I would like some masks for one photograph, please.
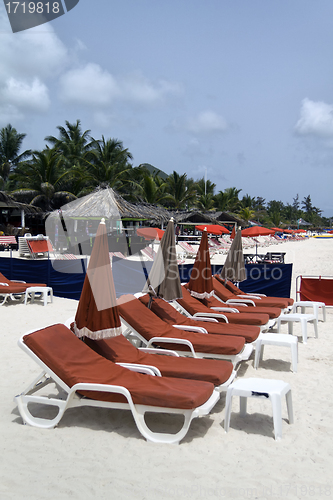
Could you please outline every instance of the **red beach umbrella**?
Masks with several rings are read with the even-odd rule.
[[[242,230],[242,236],[251,237],[263,236],[275,234],[275,230],[266,228],[261,226],[253,226]]]
[[[143,237],[147,240],[161,240],[163,236],[165,231],[159,228],[144,227],[142,228],[138,228],[137,231],[137,235]]]
[[[94,340],[113,337],[121,334],[122,331],[118,308],[116,304],[116,296],[110,261],[107,234],[104,219],[101,220],[97,232],[81,294],[74,322],[74,333],[79,337],[87,337]]]
[[[253,237],[271,235],[275,234],[275,231],[261,226],[253,226],[242,230],[242,236],[245,237]],[[256,257],[257,255],[257,241],[256,243]]]
[[[217,225],[199,225],[195,226],[196,229],[200,231],[204,231],[206,228],[207,232],[207,233],[217,235],[226,234],[230,234],[230,231],[225,228],[224,226],[219,225],[215,224]]]
[[[201,240],[193,267],[191,273],[190,279],[188,284],[188,288],[192,296],[202,299],[211,297],[214,293],[212,277],[210,257],[209,251],[207,231],[205,229],[202,234]]]

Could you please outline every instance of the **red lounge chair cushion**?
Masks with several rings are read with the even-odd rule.
[[[80,340],[67,328],[63,325],[57,324],[24,336],[24,342],[67,386],[71,387],[78,383],[89,383],[115,385],[122,386],[128,389],[131,394],[134,403],[152,406],[157,406],[169,408],[192,409],[200,406],[208,400],[212,393],[214,386],[208,382],[158,377],[136,373],[117,365],[97,354]],[[82,391],[82,393],[91,399],[118,402],[124,402],[124,396],[116,394],[93,391]]]
[[[232,313],[220,312],[225,315],[230,323],[235,324],[251,325],[255,325],[259,326],[264,325],[269,321],[269,315],[265,313],[266,314],[250,313]],[[208,313],[217,312],[212,310],[204,304],[195,298],[191,296],[190,292],[183,286],[182,288],[183,294],[183,299],[177,299],[177,302],[181,305],[192,315],[198,312]],[[219,305],[223,308],[223,303]]]
[[[120,315],[143,337],[147,340],[157,337],[166,337],[187,339],[192,343],[195,351],[203,353],[231,355],[236,355],[243,349],[245,342],[244,337],[220,336],[179,330],[167,324],[146,307],[136,298],[132,295],[124,295],[117,301]],[[169,344],[163,343],[163,347],[176,350],[188,351],[188,347],[177,344]]]
[[[207,299],[203,299],[202,302],[208,307],[225,307],[236,308],[240,312],[244,313],[263,314],[268,314],[270,319],[274,319],[279,317],[281,313],[281,309],[276,307],[275,308],[271,307],[267,307],[251,306],[251,304],[248,304],[248,307],[237,304],[224,304],[219,301],[216,297],[212,297]]]
[[[235,298],[235,295],[247,295],[247,293],[242,291],[230,281],[227,281],[226,285],[223,284],[218,276],[215,275],[213,278],[214,289],[218,296],[223,300],[227,300],[228,299],[223,299],[222,294],[225,295],[226,291],[228,294],[228,298]],[[261,306],[275,307],[279,307],[282,309],[284,309],[291,305],[293,305],[294,301],[292,298],[268,297],[262,297],[260,300],[250,299],[253,300]]]
[[[163,376],[170,377],[174,377],[206,381],[218,386],[227,381],[231,375],[233,368],[232,363],[228,361],[187,358],[145,353],[139,350],[130,343],[124,336],[120,335],[109,339],[95,340],[86,339],[86,343],[91,347],[99,354],[116,363],[134,363],[139,364],[152,365],[158,368]]]
[[[45,287],[46,285],[47,284],[33,283],[20,283],[7,279],[0,271],[0,283],[6,283],[12,287],[20,288],[23,293],[27,288],[32,287]],[[15,292],[10,292],[6,292],[3,293],[13,293]],[[17,291],[16,289],[17,293],[19,293],[18,289]]]
[[[250,343],[256,340],[260,333],[260,327],[249,325],[240,325],[228,323],[214,323],[194,320],[185,316],[178,311],[171,305],[162,299],[158,298],[154,298],[150,307],[153,312],[164,321],[171,325],[178,324],[189,326],[193,326],[205,328],[210,334],[240,336],[245,338],[246,342]],[[148,307],[149,298],[148,293],[138,299]]]

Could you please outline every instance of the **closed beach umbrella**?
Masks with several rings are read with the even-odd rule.
[[[151,294],[162,298],[167,301],[171,301],[182,297],[182,292],[179,274],[176,251],[174,228],[174,222],[172,218],[168,224],[161,241],[157,254],[150,272],[145,286],[142,292]]]
[[[118,308],[116,304],[116,296],[111,268],[106,228],[103,218],[100,224],[99,224],[86,275],[74,322],[74,333],[79,337],[87,337],[94,340],[113,337],[121,334],[122,331]]]
[[[238,282],[244,281],[246,278],[246,271],[244,261],[243,251],[242,246],[242,238],[241,229],[238,230],[230,248],[223,267],[221,273],[221,278],[227,280]]]
[[[207,231],[205,229],[202,234],[201,240],[193,267],[191,273],[190,279],[188,284],[188,288],[192,296],[200,299],[209,298],[214,294],[211,267],[210,256],[209,252]]]

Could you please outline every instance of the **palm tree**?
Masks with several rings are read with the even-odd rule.
[[[89,159],[90,152],[97,143],[90,136],[90,129],[82,133],[80,120],[78,120],[72,124],[67,121],[65,123],[67,127],[57,126],[59,133],[59,138],[52,136],[45,137],[45,140],[51,144],[53,148],[63,156],[65,165],[70,168],[75,165],[80,165],[85,160]]]
[[[126,183],[130,181],[130,177],[132,166],[129,161],[133,158],[131,153],[123,147],[123,143],[116,139],[105,139],[103,135],[101,140],[95,140],[90,144],[95,146],[89,150],[89,160],[87,157],[82,160],[87,169],[87,181],[90,188],[98,186],[108,186],[120,192],[124,192]],[[75,176],[76,167],[74,167],[73,171]]]
[[[16,200],[23,201],[42,208],[46,211],[50,211],[54,209],[59,208],[66,203],[75,199],[75,195],[66,190],[66,178],[70,180],[71,172],[64,167],[62,154],[53,149],[48,148],[43,151],[34,151],[32,154],[32,159],[21,163],[10,176],[10,181],[16,185],[16,189],[11,193]]]
[[[166,189],[170,197],[171,204],[178,210],[188,207],[188,205],[194,203],[197,195],[193,180],[187,178],[186,174],[181,175],[174,171],[173,173],[167,177],[166,182]]]
[[[215,203],[214,199],[213,194],[209,193],[207,194],[200,194],[198,198],[196,204],[200,210],[208,211],[214,209]]]
[[[215,204],[219,210],[224,211],[237,212],[240,205],[240,201],[238,196],[241,190],[242,189],[236,189],[236,187],[232,187],[230,188],[226,188],[223,193],[221,190],[215,197]]]
[[[238,214],[239,217],[247,223],[254,217],[255,213],[255,211],[247,207],[243,207]]]
[[[141,199],[146,202],[152,204],[162,204],[169,201],[172,202],[174,198],[166,191],[167,187],[167,184],[157,173],[153,175],[147,174],[143,174],[141,182],[138,187],[138,192]]]
[[[19,153],[23,141],[27,134],[18,133],[16,129],[9,124],[0,130],[0,180],[3,188],[4,187],[10,173],[18,164],[18,163],[26,158],[31,154],[31,150],[27,150],[20,154]]]

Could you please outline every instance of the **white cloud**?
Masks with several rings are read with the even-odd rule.
[[[35,112],[45,112],[49,108],[50,102],[47,88],[38,78],[34,78],[32,82],[30,83],[10,78],[6,83],[3,89],[1,100],[3,100],[6,105],[11,105],[17,109],[32,110]]]
[[[104,106],[110,104],[113,100],[120,92],[119,86],[112,75],[96,64],[90,63],[81,68],[70,70],[60,77],[60,90],[59,95],[61,100],[68,103],[80,103],[95,106]]]
[[[197,135],[206,134],[210,134],[221,133],[226,131],[228,127],[226,120],[220,115],[211,110],[203,111],[196,116],[188,120],[186,127],[188,131]]]
[[[0,104],[0,128],[4,127],[5,126],[9,123],[14,123],[20,121],[24,118],[24,115],[14,106],[6,104],[1,104],[1,101]]]
[[[300,117],[295,127],[295,131],[300,135],[311,135],[324,138],[333,137],[333,105],[331,105],[321,101],[313,101],[307,98],[302,101]]]
[[[50,104],[50,97],[46,81],[56,78],[65,68],[69,61],[68,50],[56,35],[52,27],[47,24],[43,25],[43,29],[35,28],[15,35],[10,31],[8,19],[0,13],[0,30],[1,34],[0,53],[0,103],[1,123],[15,122],[23,119],[31,113],[42,113],[48,111]]]
[[[74,69],[68,71],[60,77],[60,99],[68,103],[84,104],[103,107],[110,104],[115,100],[126,102],[148,105],[162,102],[166,97],[180,92],[180,87],[176,84],[162,80],[156,83],[152,83],[142,75],[138,73],[124,76],[115,76],[106,70],[102,69],[99,65],[93,63],[89,63],[84,66]]]
[[[1,34],[0,53],[0,85],[2,80],[7,80],[9,76],[16,78],[32,78],[37,77],[43,80],[47,78],[53,78],[61,73],[69,62],[69,57],[68,50],[55,33],[50,23],[43,25],[43,31],[39,33],[40,28],[34,28],[25,32],[14,34],[7,32],[8,19],[0,15],[0,30]]]
[[[127,76],[121,79],[122,97],[123,99],[137,103],[148,104],[154,104],[162,101],[169,96],[179,94],[181,91],[180,85],[163,80],[161,80],[154,84],[147,79],[140,73],[136,73]]]

